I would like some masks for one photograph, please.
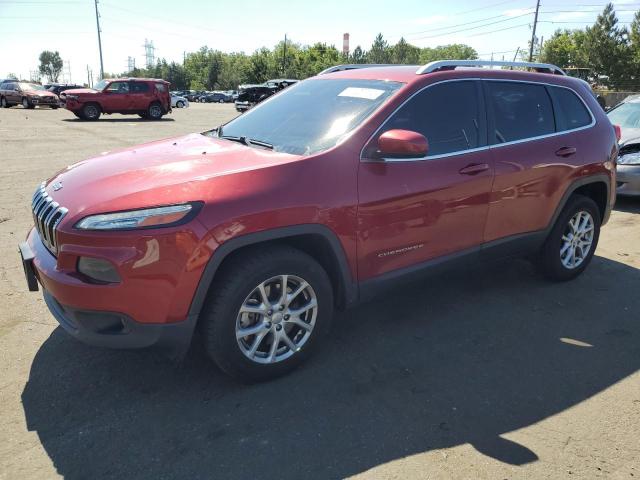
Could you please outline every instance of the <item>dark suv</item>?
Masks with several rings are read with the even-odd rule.
[[[582,274],[595,253],[601,226],[607,221],[615,198],[615,166],[618,150],[615,130],[585,82],[568,77],[553,65],[494,62],[490,64],[538,71],[459,69],[488,63],[477,61],[441,61],[420,67],[398,66],[369,68],[337,67],[334,71],[298,83],[213,131],[164,140],[101,155],[60,172],[37,188],[31,201],[35,225],[20,248],[30,290],[42,285],[47,305],[62,327],[75,337],[90,344],[123,348],[156,346],[180,355],[188,349],[195,331],[221,369],[242,379],[261,380],[289,371],[309,355],[327,333],[335,308],[343,309],[392,285],[452,263],[468,264],[482,259],[518,255],[533,259],[547,278],[564,281]]]
[[[258,85],[240,85],[238,96],[235,102],[236,110],[241,113],[246,111],[279,91],[284,89],[298,82],[298,80],[288,79],[274,79]]]
[[[157,79],[128,78],[124,79],[102,80],[91,88],[73,89],[62,92],[60,96],[61,103],[79,118],[86,120],[97,120],[102,113],[138,114],[142,118],[157,120],[171,111],[171,100],[169,90],[169,82]]]

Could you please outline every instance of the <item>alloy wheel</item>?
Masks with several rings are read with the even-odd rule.
[[[22,103],[23,108],[29,108],[29,103],[27,98],[23,98]]]
[[[560,251],[560,259],[564,267],[568,269],[574,269],[580,266],[588,255],[592,246],[594,237],[594,221],[592,216],[588,211],[580,210],[571,218],[566,227],[563,236]]]
[[[149,110],[149,115],[153,118],[160,118],[162,115],[162,111],[159,105],[152,105]]]
[[[235,330],[237,343],[243,354],[251,361],[262,364],[270,364],[282,361],[297,353],[310,338],[314,328],[318,312],[318,304],[315,291],[307,281],[295,275],[278,275],[270,278],[256,286],[244,300],[237,315]]]

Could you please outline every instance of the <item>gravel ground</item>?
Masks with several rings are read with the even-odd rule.
[[[400,289],[339,315],[326,346],[306,366],[285,378],[255,386],[241,386],[224,377],[196,350],[179,366],[149,352],[110,351],[83,346],[58,328],[39,294],[27,292],[16,247],[31,225],[29,201],[37,183],[62,167],[109,149],[211,128],[236,114],[232,106],[207,104],[176,111],[158,123],[117,115],[92,123],[80,122],[67,111],[0,109],[0,154],[2,169],[0,188],[0,295],[3,300],[0,321],[1,384],[0,479],[94,479],[109,478],[190,479],[318,479],[353,477],[361,479],[639,478],[640,470],[640,201],[620,201],[602,234],[594,262],[580,279],[564,284],[548,284],[524,261],[503,262],[482,270],[451,273]]]

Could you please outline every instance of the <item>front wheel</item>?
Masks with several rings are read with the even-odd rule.
[[[601,223],[599,208],[592,199],[581,195],[573,195],[559,216],[540,253],[538,263],[544,275],[552,280],[563,281],[573,279],[583,272],[591,261],[598,243]]]
[[[230,260],[212,286],[202,320],[205,347],[209,355],[223,371],[243,381],[262,381],[288,373],[308,357],[329,329],[333,311],[333,295],[329,277],[323,268],[310,256],[298,250],[288,247],[275,247],[268,249],[248,249],[242,256]]]
[[[101,114],[99,107],[95,104],[86,104],[82,109],[82,118],[92,121],[98,120]]]
[[[183,101],[179,101],[176,103],[176,107],[179,108],[184,108],[185,104]]]
[[[224,103],[224,99],[219,99],[219,103]]]
[[[35,105],[32,105],[26,97],[25,96],[22,100],[22,104],[23,108],[27,109],[31,109],[35,108]]]

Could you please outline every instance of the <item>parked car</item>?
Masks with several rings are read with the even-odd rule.
[[[245,112],[254,106],[272,95],[278,91],[276,87],[272,86],[268,86],[264,83],[259,85],[241,85],[239,88],[239,93],[235,103],[235,107],[238,112]]]
[[[57,109],[59,105],[59,99],[57,95],[46,90],[41,85],[27,82],[15,81],[4,81],[0,86],[0,106],[3,108],[8,108],[15,105],[21,105],[25,108],[32,109],[38,106],[46,106],[52,109]]]
[[[177,108],[185,108],[189,107],[189,102],[185,97],[172,94],[171,97],[171,106]]]
[[[65,91],[73,89],[81,89],[85,87],[83,85],[71,84],[54,84],[47,87],[45,88],[49,91],[59,96],[63,91]]]
[[[163,80],[139,78],[126,78],[122,79],[105,79],[95,84],[93,88],[74,89],[63,92],[60,97],[62,104],[79,118],[86,120],[97,120],[102,113],[109,114],[115,113],[126,114],[137,114],[141,117],[156,120],[171,111],[171,101],[169,93],[169,83]]]
[[[533,67],[540,72],[472,69],[479,61],[440,61],[421,67],[394,66],[336,71],[305,80],[216,129],[103,154],[60,172],[36,188],[31,206],[36,224],[20,247],[29,289],[43,288],[46,304],[65,330],[85,343],[120,348],[157,347],[184,354],[195,332],[221,370],[245,380],[262,380],[289,372],[311,354],[329,330],[334,309],[342,309],[380,293],[384,288],[452,264],[515,255],[530,257],[549,279],[564,281],[577,277],[588,267],[597,245],[601,226],[607,222],[615,197],[616,133],[584,82],[563,75],[552,65],[491,62],[495,66]]]
[[[225,93],[219,92],[215,92],[207,94],[200,96],[197,100],[201,103],[224,103],[232,101],[232,97]]]
[[[627,97],[618,105],[609,111],[607,115],[612,123],[619,126],[621,131],[620,148],[619,156],[617,160],[617,187],[616,191],[618,195],[629,196],[640,196],[640,95],[632,95]]]
[[[207,93],[208,92],[200,91],[190,91],[184,95],[190,102],[196,102],[198,97]]]

